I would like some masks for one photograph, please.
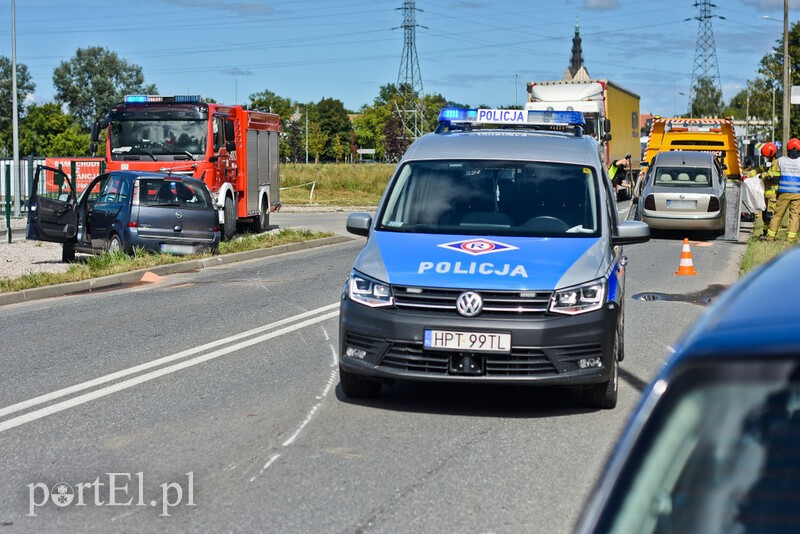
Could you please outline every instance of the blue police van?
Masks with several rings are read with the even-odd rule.
[[[441,111],[437,130],[414,141],[398,164],[375,214],[352,213],[347,220],[348,232],[368,237],[345,284],[340,307],[340,381],[343,393],[350,397],[373,397],[396,379],[411,380],[580,386],[589,406],[612,409],[617,403],[618,364],[623,358],[625,256],[621,246],[649,240],[649,226],[639,221],[619,221],[614,193],[594,138],[582,135],[583,117],[581,113],[447,108]]]

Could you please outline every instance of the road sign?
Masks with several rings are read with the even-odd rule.
[[[800,104],[800,86],[793,85],[791,88],[791,96],[790,100],[791,104]]]

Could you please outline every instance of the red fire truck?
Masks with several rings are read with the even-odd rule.
[[[275,114],[248,110],[238,105],[225,105],[201,102],[199,96],[128,95],[123,102],[112,106],[108,115],[96,123],[92,133],[92,153],[96,152],[101,130],[106,129],[106,170],[128,169],[191,175],[202,179],[208,186],[218,210],[224,238],[229,239],[236,233],[236,224],[247,225],[253,233],[263,232],[269,225],[269,213],[280,209],[279,192],[279,155],[280,117]]]

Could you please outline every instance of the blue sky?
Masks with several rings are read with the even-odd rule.
[[[69,60],[80,47],[101,46],[142,67],[146,83],[155,83],[161,94],[200,94],[227,103],[245,103],[249,95],[267,89],[298,102],[315,102],[325,97],[340,99],[351,111],[373,102],[381,85],[397,82],[404,42],[402,0],[143,0],[130,2],[103,0],[16,0],[16,61],[27,65],[36,85],[36,102],[53,100],[52,70],[61,62]],[[527,81],[561,79],[569,61],[576,16],[580,24],[585,65],[592,77],[609,79],[641,95],[641,112],[665,115],[686,110],[699,24],[693,0],[416,0],[416,48],[425,93],[440,93],[447,99],[470,105],[522,105]],[[712,22],[723,91],[726,101],[754,77],[760,60],[782,34],[783,0],[714,0],[716,17]],[[0,55],[11,56],[11,0],[3,0],[0,10]],[[790,24],[800,18],[800,0],[790,0]]]

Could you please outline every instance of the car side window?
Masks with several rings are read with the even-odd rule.
[[[100,196],[97,202],[100,203],[113,203],[117,201],[117,197],[121,186],[121,179],[117,176],[111,176],[105,183],[101,191]]]
[[[130,186],[128,181],[122,181],[120,185],[117,201],[121,203],[127,202],[130,196]]]

